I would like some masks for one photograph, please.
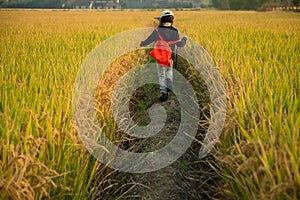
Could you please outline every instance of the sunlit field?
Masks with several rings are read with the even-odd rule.
[[[0,199],[86,199],[91,196],[91,187],[95,173],[104,179],[97,190],[106,192],[104,198],[121,196],[122,190],[113,187],[116,182],[122,183],[123,180],[113,180],[109,177],[114,172],[98,163],[84,148],[76,131],[72,119],[72,91],[76,76],[82,62],[91,51],[107,38],[126,30],[144,27],[154,27],[156,23],[154,17],[158,17],[161,11],[110,11],[106,12],[88,11],[49,11],[0,10],[0,139]],[[267,13],[253,12],[175,11],[175,26],[184,34],[196,41],[207,50],[217,65],[224,80],[227,93],[228,107],[226,123],[221,138],[212,154],[216,163],[213,168],[221,183],[219,187],[212,189],[226,199],[300,199],[300,104],[299,100],[300,84],[300,13],[271,12]]]

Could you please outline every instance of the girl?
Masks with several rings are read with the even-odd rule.
[[[179,40],[179,37],[178,30],[172,26],[174,21],[174,14],[169,10],[164,10],[161,15],[160,19],[160,23],[157,29],[158,33],[155,29],[149,36],[146,40],[142,41],[140,45],[142,47],[146,46],[160,39],[160,36],[167,42]],[[173,62],[171,62],[171,66],[164,66],[157,63],[158,76],[159,80],[161,94],[160,99],[162,101],[166,101],[168,98],[168,92],[172,90],[173,78],[173,72],[172,70],[173,66]],[[175,44],[170,45],[170,47],[172,51],[172,61],[174,60],[175,56],[174,54],[176,46],[181,47],[183,47],[186,43],[187,38],[183,37],[180,41]]]

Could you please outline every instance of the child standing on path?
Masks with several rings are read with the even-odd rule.
[[[152,32],[147,39],[141,42],[140,46],[143,47],[148,45],[159,40],[160,40],[161,36],[165,42],[170,42],[179,40],[177,43],[169,45],[172,51],[172,60],[170,66],[165,66],[157,63],[157,68],[160,87],[161,94],[160,99],[162,101],[166,101],[168,98],[168,91],[172,90],[173,80],[173,70],[172,72],[173,65],[173,61],[175,57],[175,53],[176,46],[179,47],[183,47],[186,43],[187,37],[183,37],[180,41],[179,37],[178,30],[172,26],[174,21],[174,14],[169,10],[164,10],[160,18],[160,23],[157,29]]]

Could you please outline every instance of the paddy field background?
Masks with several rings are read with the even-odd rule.
[[[156,23],[154,17],[160,16],[160,11],[116,11],[108,12],[86,11],[34,10],[0,10],[0,169],[0,199],[83,199],[92,198],[94,193],[101,194],[104,199],[124,199],[136,185],[127,180],[126,176],[105,167],[89,154],[82,144],[72,121],[72,91],[74,82],[82,61],[87,57],[89,53],[103,41],[123,31],[143,27],[154,27]],[[218,183],[218,187],[212,187],[208,194],[219,194],[214,198],[233,199],[300,199],[300,104],[299,100],[300,84],[300,13],[273,12],[263,13],[259,12],[175,11],[175,26],[184,34],[196,41],[207,50],[217,65],[225,83],[228,102],[226,125],[212,155],[214,164],[209,164]],[[107,129],[113,138],[115,123],[106,123]],[[131,56],[124,59],[127,63],[135,62],[136,56]],[[197,189],[200,193],[207,193],[200,184]],[[96,175],[99,188],[93,185]]]

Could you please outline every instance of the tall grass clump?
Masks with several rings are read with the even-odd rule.
[[[220,69],[226,84],[229,103],[227,124],[224,129],[224,133],[216,152],[216,157],[218,165],[217,173],[221,176],[224,182],[221,192],[230,199],[299,199],[300,179],[299,171],[300,165],[299,155],[300,151],[299,134],[300,127],[299,102],[299,78],[300,70],[299,65],[300,41],[299,14],[285,13],[224,12],[214,13],[192,14],[199,16],[199,19],[186,24],[186,32],[194,37],[210,51]],[[200,28],[196,30],[188,29],[191,23]]]
[[[85,149],[79,139],[72,121],[71,103],[72,99],[72,89],[76,75],[81,63],[92,49],[96,47],[101,41],[123,30],[131,28],[131,24],[122,24],[128,19],[124,16],[121,23],[120,12],[112,16],[107,14],[100,18],[98,13],[77,12],[31,11],[4,11],[0,12],[1,45],[0,70],[1,93],[0,100],[0,128],[1,132],[0,143],[0,193],[1,199],[40,199],[44,198],[63,199],[70,197],[74,199],[83,199],[88,196],[92,179],[99,166],[97,162]],[[120,25],[115,26],[111,20]],[[103,177],[108,177],[106,173]]]

